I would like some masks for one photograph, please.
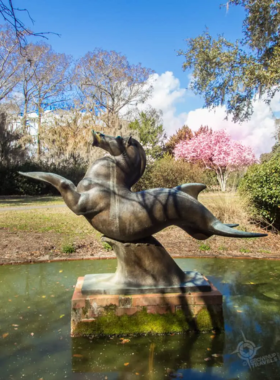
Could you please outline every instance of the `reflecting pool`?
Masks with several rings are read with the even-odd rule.
[[[128,337],[126,341],[115,338],[90,339],[86,338],[70,338],[70,317],[71,299],[77,277],[90,273],[102,273],[115,272],[116,260],[78,261],[0,267],[1,303],[0,322],[0,380],[16,380],[20,379],[35,380],[61,379],[82,380],[91,379],[126,380],[143,378],[153,380],[164,379],[219,380],[250,379],[259,380],[280,378],[280,261],[219,259],[177,259],[177,263],[185,270],[196,270],[207,276],[224,295],[224,304],[225,332],[221,334],[195,334],[159,336]]]

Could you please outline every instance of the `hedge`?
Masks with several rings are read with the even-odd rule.
[[[270,160],[261,164],[256,164],[250,167],[241,182],[239,188],[240,193],[246,195],[252,203],[255,214],[259,215],[279,230],[280,226],[280,154],[278,154]]]
[[[40,171],[56,173],[70,180],[76,185],[83,177],[86,170],[86,166],[69,166],[65,163],[57,165],[53,164],[49,164],[42,162],[34,163],[36,162],[25,162],[24,164],[7,167],[0,165],[0,196],[11,195],[28,195],[32,196],[49,195],[59,195],[58,191],[51,185],[40,181],[31,179],[18,174],[19,171],[25,172],[34,171]]]

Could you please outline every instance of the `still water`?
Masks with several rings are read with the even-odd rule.
[[[109,339],[70,338],[70,302],[77,277],[90,273],[106,273],[115,271],[116,260],[66,262],[0,267],[0,306],[0,380],[42,380],[56,379],[84,380],[91,379],[123,380],[138,379],[160,380],[167,379],[221,380],[250,379],[255,380],[280,379],[280,261],[219,259],[180,259],[176,262],[185,270],[197,270],[207,276],[224,295],[225,332],[221,334],[196,334],[160,336],[132,337],[124,345],[119,338]]]

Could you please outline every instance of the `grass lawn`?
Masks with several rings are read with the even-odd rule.
[[[0,197],[0,208],[7,207],[27,206],[31,206],[36,205],[36,206],[43,205],[62,204],[64,203],[62,197],[58,196],[48,196],[34,197],[28,196],[30,197]]]
[[[0,228],[6,228],[12,231],[42,232],[53,232],[65,235],[76,235],[83,237],[93,232],[93,229],[84,217],[75,215],[74,213],[67,208],[60,208],[56,209],[45,209],[21,210],[0,212]]]

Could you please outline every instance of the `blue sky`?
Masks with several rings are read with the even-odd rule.
[[[238,7],[232,7],[227,13],[225,8],[220,9],[220,5],[223,0],[144,0],[67,0],[18,0],[14,3],[26,7],[35,21],[34,26],[26,19],[26,23],[36,31],[54,31],[62,36],[49,36],[49,42],[56,51],[72,55],[77,59],[98,46],[106,50],[115,50],[126,55],[130,63],[140,63],[160,74],[171,70],[185,88],[188,82],[187,74],[182,71],[183,58],[177,56],[177,50],[185,48],[185,39],[199,35],[207,26],[213,35],[224,33],[226,37],[233,40],[241,37],[243,10]]]
[[[233,41],[242,37],[242,24],[244,13],[242,7],[231,7],[227,12],[225,7],[220,8],[220,4],[227,0],[98,0],[14,0],[14,4],[20,7],[26,7],[35,21],[33,26],[27,17],[22,17],[34,31],[50,31],[58,33],[61,37],[50,35],[47,42],[51,44],[55,51],[72,55],[76,59],[97,48],[102,48],[106,50],[115,50],[126,55],[130,63],[141,62],[143,66],[153,69],[157,74],[158,81],[155,87],[155,97],[150,104],[158,109],[162,103],[164,118],[164,125],[168,133],[174,133],[176,129],[186,122],[194,129],[206,123],[215,128],[225,127],[234,137],[255,146],[255,150],[261,153],[267,150],[274,141],[271,136],[273,126],[273,122],[267,110],[263,110],[261,120],[252,121],[265,125],[268,130],[258,134],[259,141],[264,140],[268,141],[266,145],[253,142],[256,128],[247,124],[241,128],[230,122],[224,123],[224,111],[217,110],[220,116],[207,114],[202,110],[203,100],[186,90],[189,80],[189,73],[183,72],[182,68],[183,58],[177,56],[177,50],[185,48],[185,39],[198,36],[207,28],[212,36],[220,34]],[[249,134],[243,132],[246,126]]]

